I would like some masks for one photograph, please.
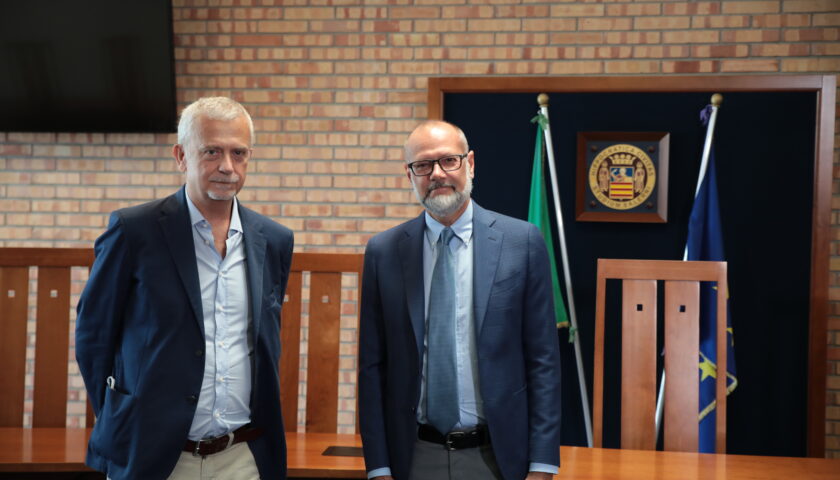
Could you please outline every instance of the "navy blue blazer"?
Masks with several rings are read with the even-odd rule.
[[[559,465],[560,421],[560,370],[559,347],[555,324],[548,255],[542,236],[535,225],[474,206],[474,265],[473,304],[476,326],[480,389],[494,454],[502,474],[506,480],[523,480],[527,474],[529,462]],[[407,479],[417,434],[416,410],[419,403],[425,321],[422,259],[425,223],[423,214],[416,218],[377,235],[369,241],[365,252],[359,343],[360,368],[359,377],[360,427],[367,471],[389,465],[396,480]]]
[[[195,411],[204,371],[204,327],[198,274],[191,224],[183,186],[177,193],[163,199],[113,212],[107,230],[95,242],[96,259],[77,308],[76,357],[97,419],[88,446],[86,464],[116,480],[166,478],[174,468],[187,437]],[[251,424],[264,430],[262,437],[249,443],[262,479],[284,479],[286,474],[286,453],[279,397],[278,357],[280,353],[279,316],[288,278],[293,248],[292,231],[240,205],[239,212],[243,228],[251,312],[252,358]],[[116,378],[116,389],[105,388],[108,375]]]

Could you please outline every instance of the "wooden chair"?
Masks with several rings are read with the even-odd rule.
[[[309,296],[308,301],[309,333],[308,337],[305,428],[307,433],[336,433],[338,424],[339,364],[340,325],[342,298],[341,294],[343,274],[357,274],[355,299],[356,305],[356,328],[358,328],[358,304],[364,254],[310,253],[294,253],[286,297],[281,316],[281,401],[285,430],[289,432],[297,432],[298,389],[300,364],[301,315],[304,298],[303,273],[309,272]]]
[[[66,424],[68,392],[68,353],[70,333],[69,325],[71,306],[71,268],[76,267],[91,268],[94,256],[91,248],[66,249],[46,248],[0,248],[0,338],[2,345],[0,354],[0,427],[23,427],[27,339],[27,323],[29,312],[30,267],[37,268],[37,300],[35,314],[36,323],[32,426],[65,428]],[[93,417],[88,404],[87,426],[93,426]]]
[[[594,359],[593,425],[595,447],[602,447],[604,376],[604,322],[607,279],[622,279],[621,426],[621,448],[652,450],[656,449],[655,406],[657,391],[657,280],[664,280],[664,343],[666,380],[664,401],[664,450],[697,452],[698,447],[699,377],[698,370],[699,348],[699,281],[716,282],[718,291],[724,293],[717,295],[717,319],[726,319],[727,268],[725,262],[598,259],[597,278]],[[716,452],[725,454],[726,416],[726,375],[716,375]],[[726,346],[726,321],[717,321],[716,345]],[[717,372],[726,372],[726,347],[717,349]]]

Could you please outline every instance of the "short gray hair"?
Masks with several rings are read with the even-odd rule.
[[[232,121],[243,115],[247,120],[250,132],[250,142],[252,147],[255,143],[255,138],[253,122],[248,112],[239,102],[227,97],[202,97],[190,104],[182,111],[177,132],[177,140],[180,145],[186,145],[189,141],[193,139],[196,133],[195,129],[196,119],[203,116],[210,119]]]

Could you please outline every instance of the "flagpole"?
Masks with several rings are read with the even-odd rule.
[[[547,94],[541,93],[537,98],[541,113],[546,119],[544,130],[545,142],[548,159],[554,205],[561,250],[561,261],[563,268],[569,311],[570,324],[574,335],[574,344],[578,378],[588,446],[592,448],[593,440],[590,411],[580,346],[577,331],[576,313],[572,288],[562,215],[554,157],[548,110],[548,102],[549,98]]]
[[[694,198],[696,199],[706,175],[718,110],[722,102],[723,96],[718,93],[714,93],[711,98],[712,111],[709,119],[698,178],[696,185]],[[658,441],[664,406],[665,372],[663,368],[656,408],[655,423],[656,432]],[[688,260],[688,243],[687,241],[684,251],[683,261]]]

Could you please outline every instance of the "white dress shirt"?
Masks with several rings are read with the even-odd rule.
[[[205,338],[205,360],[204,375],[195,413],[188,438],[194,441],[226,434],[250,422],[251,367],[249,337],[250,316],[249,297],[242,226],[238,211],[238,201],[234,198],[226,245],[226,254],[223,259],[215,246],[210,224],[186,195],[191,221],[199,277]]]

